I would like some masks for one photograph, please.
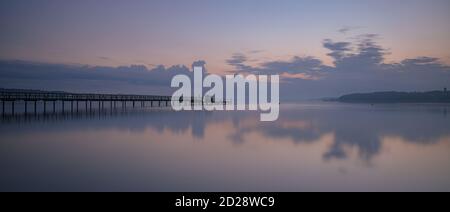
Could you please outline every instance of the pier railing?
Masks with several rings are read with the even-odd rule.
[[[110,94],[85,94],[65,93],[37,92],[33,93],[13,92],[0,92],[0,100],[3,101],[171,101],[171,96],[166,96],[144,95],[132,95]]]
[[[69,105],[70,112],[78,112],[79,108],[79,102],[84,103],[81,108],[85,111],[92,111],[94,107],[100,110],[104,109],[105,103],[109,103],[109,108],[114,109],[118,107],[116,103],[119,103],[120,108],[127,108],[128,103],[132,103],[133,108],[137,106],[144,107],[148,105],[151,107],[167,107],[171,105],[172,101],[180,101],[186,104],[198,105],[199,104],[228,104],[228,101],[215,101],[214,98],[206,98],[205,102],[202,98],[197,98],[189,97],[185,98],[181,97],[172,99],[172,96],[142,95],[103,94],[83,94],[59,92],[0,92],[0,99],[2,107],[2,115],[6,114],[6,107],[5,103],[10,102],[10,114],[15,114],[16,110],[16,102],[24,102],[24,113],[28,114],[28,103],[31,103],[33,112],[38,114],[38,102],[42,102],[42,112],[47,114],[47,103],[51,103],[51,110],[54,114],[57,110],[57,101],[62,112],[65,112],[66,108],[66,102],[69,102],[68,107]]]

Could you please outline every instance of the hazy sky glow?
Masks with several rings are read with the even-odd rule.
[[[356,37],[363,34],[378,34],[374,41],[387,52],[383,57],[385,63],[401,62],[405,59],[425,56],[439,59],[443,63],[450,64],[450,0],[339,0],[192,0],[188,1],[184,0],[79,0],[75,1],[63,0],[0,0],[0,60],[18,60],[65,64],[82,64],[101,66],[143,65],[151,69],[158,65],[170,66],[179,64],[190,66],[193,61],[202,60],[207,61],[208,72],[224,74],[236,68],[227,62],[233,55],[241,54],[246,56],[246,64],[256,68],[267,62],[278,61],[288,61],[295,56],[319,58],[325,65],[332,66],[335,58],[328,55],[331,49],[324,48],[324,40],[347,42],[355,42]]]
[[[100,65],[157,64],[190,64],[193,60],[202,59],[208,61],[211,71],[217,72],[226,67],[224,62],[232,53],[265,50],[254,59],[286,59],[294,55],[310,55],[325,59],[326,50],[322,48],[321,43],[324,38],[346,39],[359,33],[376,33],[382,36],[381,43],[393,52],[388,59],[397,60],[408,57],[427,56],[438,57],[450,62],[450,24],[450,0],[375,0],[371,1],[349,0],[336,1],[324,0],[245,0],[241,1],[179,0],[99,0],[95,1],[85,0],[70,1],[64,0],[1,0],[0,7],[1,35],[0,33],[1,58],[30,60],[63,63],[75,63]],[[354,29],[342,35],[337,31],[345,26]]]

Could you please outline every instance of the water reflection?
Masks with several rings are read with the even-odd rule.
[[[399,136],[411,143],[424,144],[433,144],[441,138],[450,136],[450,120],[447,116],[448,105],[428,105],[424,104],[394,105],[361,105],[322,103],[310,103],[299,105],[284,105],[280,119],[276,122],[260,122],[254,112],[174,112],[169,109],[145,109],[106,111],[97,111],[86,113],[65,113],[6,116],[2,117],[0,131],[3,134],[28,133],[45,130],[59,130],[108,129],[112,128],[134,132],[142,132],[149,128],[153,129],[161,133],[166,129],[173,133],[183,133],[190,131],[191,136],[200,139],[204,138],[206,126],[211,123],[221,123],[229,121],[233,123],[233,132],[227,138],[235,144],[246,142],[245,135],[256,132],[271,138],[275,143],[279,139],[288,138],[295,143],[308,143],[317,141],[326,134],[330,133],[334,134],[334,141],[330,148],[322,155],[325,160],[336,159],[344,159],[348,156],[344,147],[358,147],[360,159],[369,160],[380,152],[383,138],[389,136]],[[49,123],[53,128],[47,128]]]
[[[5,116],[0,119],[0,132],[2,136],[0,168],[6,175],[0,176],[0,190],[91,190],[210,191],[232,191],[365,190],[450,190],[450,169],[448,165],[450,149],[450,119],[447,114],[450,105],[363,105],[324,103],[302,103],[282,106],[279,120],[275,122],[261,123],[257,112],[174,112],[167,109],[143,109],[81,113],[62,113],[42,115],[27,115]],[[400,171],[421,170],[415,176],[418,181],[401,184],[399,179],[413,174]],[[55,161],[65,164],[78,164],[68,167],[51,163]],[[367,165],[360,167],[355,165],[355,160]],[[48,186],[49,181],[54,181],[56,185]],[[22,178],[25,174],[32,178]]]
[[[21,115],[8,115],[1,118],[0,132],[7,134],[15,134],[19,131],[29,133],[36,131],[48,130],[53,131],[68,131],[88,129],[115,129],[126,130],[134,132],[142,132],[149,128],[162,132],[167,129],[174,133],[183,133],[190,129],[193,137],[194,136],[202,139],[207,122],[214,121],[207,118],[210,113],[204,112],[190,112],[176,113],[167,109],[132,109],[134,110],[97,111],[86,113],[82,112],[76,113],[56,113],[29,115],[19,114]]]
[[[236,142],[244,142],[243,136],[248,133],[257,132],[274,139],[289,138],[296,143],[306,143],[316,141],[325,134],[330,133],[334,133],[334,142],[328,151],[324,153],[323,158],[327,160],[334,159],[345,159],[347,155],[344,147],[357,147],[359,151],[359,156],[365,160],[369,160],[374,156],[380,152],[383,138],[389,136],[399,136],[412,143],[423,144],[432,144],[436,142],[441,138],[450,136],[450,120],[447,116],[448,105],[378,105],[380,106],[333,104],[328,105],[316,104],[318,105],[311,104],[298,107],[294,106],[286,108],[283,112],[281,119],[277,122],[271,123],[259,123],[255,120],[253,124],[237,127],[235,135],[229,136]]]

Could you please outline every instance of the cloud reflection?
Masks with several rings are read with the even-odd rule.
[[[239,145],[249,141],[248,135],[255,133],[276,142],[287,139],[295,144],[312,143],[319,141],[322,136],[329,134],[333,134],[333,141],[329,148],[325,149],[322,156],[324,160],[343,160],[349,157],[348,149],[357,149],[360,160],[369,161],[382,152],[383,138],[391,136],[400,137],[411,144],[422,145],[429,145],[437,143],[441,138],[450,136],[448,110],[448,105],[354,105],[323,103],[316,104],[300,104],[292,107],[284,106],[279,121],[268,123],[260,123],[255,114],[248,112],[236,112],[232,113],[218,112],[190,112],[150,111],[146,110],[116,113],[82,115],[53,115],[32,117],[17,117],[3,118],[0,126],[0,132],[5,135],[12,133],[34,131],[46,132],[71,130],[76,129],[85,130],[118,129],[123,131],[142,132],[148,129],[152,129],[162,134],[167,130],[172,133],[190,137],[203,142],[209,126],[231,124],[232,130],[226,139],[235,144]],[[38,126],[31,124],[38,121],[51,124]]]

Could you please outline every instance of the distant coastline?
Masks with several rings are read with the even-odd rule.
[[[393,91],[385,92],[363,93],[358,93],[345,95],[337,98],[332,98],[324,99],[324,101],[331,101],[347,103],[409,103],[450,103],[450,92],[445,89],[442,91],[414,92],[399,92]]]

